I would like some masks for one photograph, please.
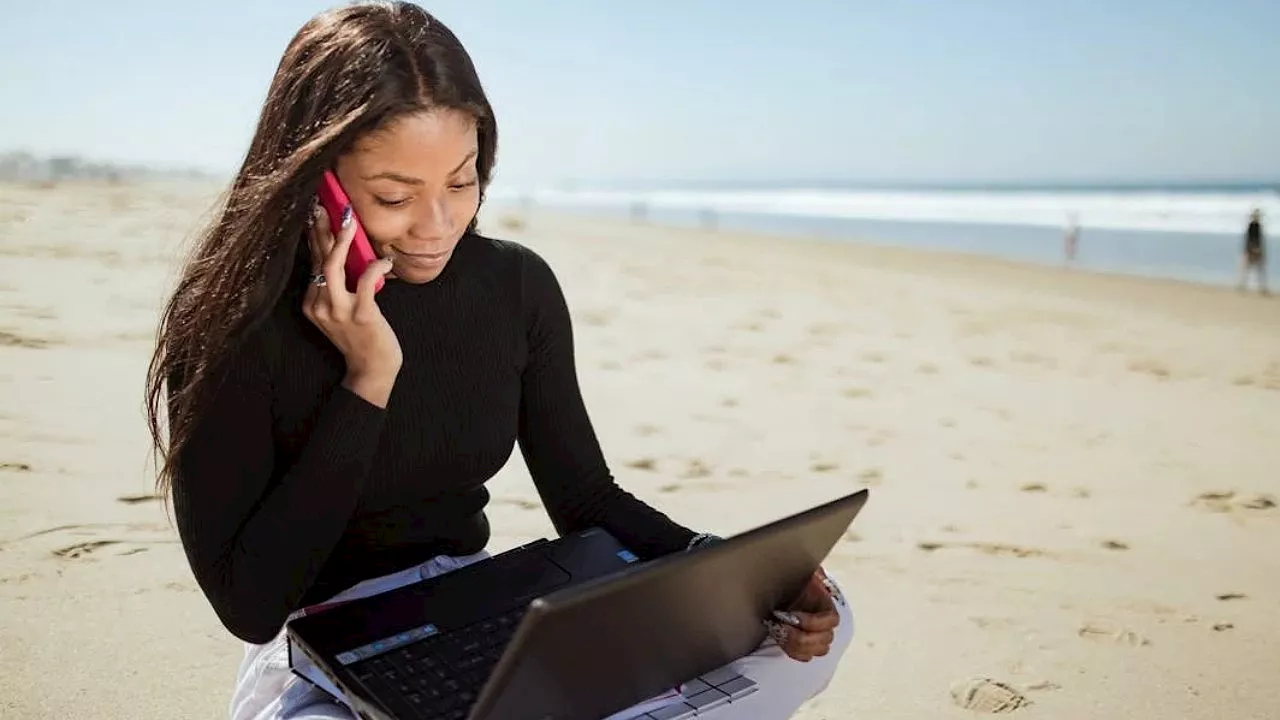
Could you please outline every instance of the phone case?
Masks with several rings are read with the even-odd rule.
[[[359,220],[352,212],[355,225],[355,233],[345,263],[346,286],[350,292],[355,292],[358,280],[370,263],[376,261],[377,257]],[[319,199],[326,210],[332,224],[331,229],[335,236],[339,233],[342,212],[350,202],[347,195],[333,172],[326,169],[318,190]],[[376,277],[375,293],[383,288],[385,281],[383,276]]]

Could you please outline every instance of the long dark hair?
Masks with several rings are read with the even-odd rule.
[[[496,155],[497,131],[493,113],[468,53],[450,30],[420,7],[406,2],[366,2],[325,11],[308,21],[289,42],[270,86],[250,147],[212,222],[199,237],[163,312],[146,382],[146,408],[153,445],[159,459],[157,491],[163,498],[172,490],[178,459],[210,394],[212,382],[245,336],[269,315],[285,291],[306,248],[302,239],[306,215],[321,174],[360,137],[406,114],[441,108],[465,111],[475,119],[479,146],[477,165],[482,197],[490,179]],[[161,427],[160,407],[167,408],[167,438]]]

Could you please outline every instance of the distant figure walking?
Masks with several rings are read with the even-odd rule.
[[[1266,269],[1266,260],[1265,243],[1261,220],[1261,212],[1258,208],[1252,212],[1245,236],[1240,268],[1239,291],[1245,291],[1250,270],[1257,272],[1260,294],[1268,295]]]
[[[1079,237],[1079,225],[1076,213],[1071,213],[1068,218],[1068,222],[1064,236],[1064,255],[1067,262],[1072,262],[1075,260]]]

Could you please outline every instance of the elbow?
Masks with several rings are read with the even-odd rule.
[[[269,643],[279,635],[286,621],[286,616],[262,612],[260,607],[255,608],[232,605],[216,605],[215,611],[224,627],[233,635],[244,642],[257,645]]]
[[[215,583],[202,583],[206,596],[220,622],[232,635],[245,642],[257,645],[265,644],[277,638],[287,619],[288,612],[280,601],[273,602],[250,583]]]

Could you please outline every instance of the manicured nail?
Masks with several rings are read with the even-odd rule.
[[[341,215],[340,226],[341,228],[346,229],[350,224],[352,220],[353,214],[352,206],[348,204],[343,210]]]
[[[800,627],[800,621],[798,617],[792,613],[776,610],[774,610],[772,614],[778,620],[788,625],[795,627]]]

